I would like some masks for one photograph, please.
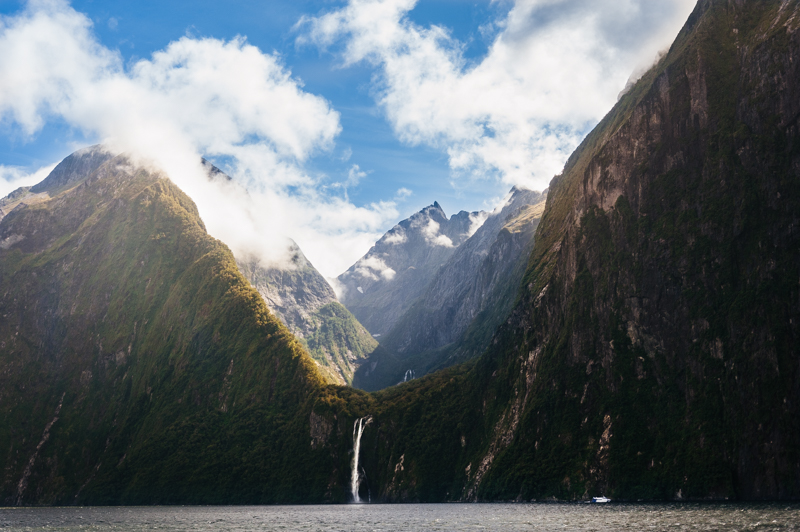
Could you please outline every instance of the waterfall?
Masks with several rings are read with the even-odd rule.
[[[408,369],[405,374],[403,382],[409,382],[407,381],[412,380],[415,378],[415,374],[414,370],[410,369]]]
[[[371,418],[367,417],[357,419],[354,424],[353,440],[354,442],[351,477],[351,492],[353,496],[353,502],[358,503],[362,502],[358,494],[360,482],[360,477],[358,469],[359,465],[360,443],[364,428],[371,422]]]

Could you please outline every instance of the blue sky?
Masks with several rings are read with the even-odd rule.
[[[447,156],[438,150],[424,146],[412,146],[399,142],[370,96],[371,69],[363,65],[341,68],[335,57],[314,47],[295,45],[298,33],[294,26],[303,15],[313,15],[342,6],[344,2],[298,0],[246,1],[230,0],[226,2],[129,0],[106,1],[82,0],[71,4],[77,11],[87,14],[94,24],[93,30],[103,44],[120,52],[127,62],[145,58],[185,35],[230,40],[239,34],[266,53],[277,52],[294,75],[302,81],[307,91],[324,96],[341,114],[342,129],[334,149],[311,160],[307,166],[309,171],[327,174],[333,179],[345,179],[352,164],[358,164],[368,175],[348,195],[358,205],[391,198],[397,188],[404,187],[414,192],[400,208],[404,217],[438,200],[450,214],[462,209],[475,210],[485,209],[508,189],[506,185],[490,182],[473,184],[469,187],[455,187],[451,184]],[[468,43],[467,56],[475,57],[485,54],[489,42],[476,29],[485,20],[502,14],[510,5],[492,4],[488,1],[431,0],[419,4],[411,13],[411,19],[423,24],[446,24],[459,40]],[[7,128],[0,137],[0,164],[22,166],[32,171],[72,153],[75,143],[95,141],[61,121],[55,121],[31,138],[25,138]],[[1,14],[12,15],[23,9],[24,1],[2,1]],[[342,160],[349,149],[353,153],[347,161]]]
[[[373,240],[395,223],[437,199],[447,211],[490,209],[514,184],[542,190],[580,140],[613,105],[631,73],[647,68],[658,52],[670,43],[693,7],[693,0],[1,1],[0,73],[8,87],[0,85],[0,192],[25,181],[27,175],[56,162],[83,144],[112,139],[127,149],[148,149],[147,137],[173,126],[182,135],[175,147],[207,155],[249,188],[262,190],[260,203],[242,207],[205,198],[189,177],[177,178],[207,215],[210,231],[237,251],[248,249],[269,259],[270,252],[262,248],[276,247],[264,228],[295,239],[324,274],[334,276],[365,252]],[[241,71],[263,72],[275,78],[269,97],[236,93],[236,82],[216,90],[181,111],[194,78],[179,87],[163,81],[186,65],[201,71],[206,53],[228,54],[212,66],[222,75],[241,76],[243,86],[251,82]],[[104,102],[111,110],[130,106],[151,110],[161,125],[148,132],[146,123],[115,111],[98,111],[105,117],[93,116],[91,96],[124,85],[117,100]],[[211,210],[250,210],[254,234],[243,239]],[[219,139],[196,123],[207,107],[236,132]],[[248,105],[264,116],[274,116],[275,108],[288,111],[274,119],[274,128],[248,123]],[[34,32],[76,35],[73,49]],[[12,61],[30,50],[47,55],[21,65]],[[152,54],[169,50],[170,60],[161,65]],[[232,100],[226,116],[213,102]],[[52,65],[70,65],[64,71],[45,75]],[[239,70],[225,72],[225,61],[235,61]],[[225,48],[237,35],[247,40]],[[53,87],[65,87],[65,96],[53,93]],[[287,222],[288,212],[302,219]],[[248,44],[262,55],[254,58]]]

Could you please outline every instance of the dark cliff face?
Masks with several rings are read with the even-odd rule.
[[[514,349],[495,354],[507,381],[523,397],[521,422],[497,448],[478,492],[483,497],[560,495],[575,496],[604,492],[626,497],[700,497],[784,498],[800,496],[800,354],[798,350],[800,310],[800,134],[798,120],[800,113],[800,9],[797,2],[716,2],[701,2],[668,55],[627,96],[588,139],[553,184],[537,238],[523,300],[496,340]]]
[[[552,181],[518,304],[480,360],[379,392],[362,445],[364,466],[383,500],[479,500],[582,499],[603,493],[617,499],[800,499],[800,237],[798,233],[800,210],[800,2],[701,1],[668,54],[625,95],[570,159],[563,174]]]
[[[400,223],[388,232],[371,248],[369,252],[338,278],[344,289],[341,301],[371,333],[378,336],[386,334],[409,307],[420,295],[438,270],[470,235],[470,231],[479,221],[480,213],[461,212],[448,219],[437,202]]]
[[[496,328],[507,317],[513,306],[534,240],[533,236],[543,210],[545,196],[538,192],[514,188],[504,205],[489,215],[479,229],[455,250],[446,263],[439,268],[422,294],[401,317],[388,334],[381,337],[381,345],[384,349],[368,360],[356,374],[353,385],[366,390],[377,390],[467,360],[484,352]]]

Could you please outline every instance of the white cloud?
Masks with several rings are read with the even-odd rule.
[[[21,187],[34,185],[43,180],[54,168],[55,164],[38,169],[35,172],[29,173],[18,167],[0,165],[0,200],[15,190]]]
[[[390,281],[396,276],[396,271],[390,267],[379,257],[374,255],[359,260],[355,265],[355,273],[359,274],[362,278],[368,279],[373,281],[377,281],[381,278]],[[358,287],[359,291],[363,293],[362,287]]]
[[[132,153],[164,170],[196,203],[211,234],[227,243],[237,254],[254,253],[266,261],[280,260],[288,236],[296,240],[310,260],[324,275],[333,276],[344,270],[380,236],[380,228],[398,215],[393,202],[358,207],[346,200],[325,195],[320,181],[303,170],[303,162],[318,151],[331,149],[340,130],[339,115],[325,99],[305,92],[276,55],[266,55],[240,37],[229,41],[183,37],[157,53],[126,67],[118,53],[102,46],[95,38],[90,20],[61,0],[31,0],[20,14],[0,19],[0,119],[33,137],[48,120],[62,120],[121,151]],[[230,162],[224,169],[248,189],[206,180],[199,161],[202,155]]]
[[[354,164],[349,170],[348,177],[346,182],[346,186],[349,187],[357,186],[361,180],[367,176],[367,173],[361,170],[359,166]]]
[[[396,191],[395,198],[396,201],[401,201],[406,199],[412,195],[413,195],[413,191],[407,188],[403,187],[402,187]]]
[[[414,222],[412,225],[420,228],[422,234],[426,242],[430,245],[448,247],[455,247],[452,241],[448,236],[439,233],[440,228],[440,224],[431,219],[427,219],[423,225],[421,222]]]
[[[694,6],[695,0],[517,0],[504,18],[485,25],[485,29],[501,28],[485,57],[475,64],[462,56],[463,44],[453,39],[446,29],[438,26],[421,27],[407,18],[417,0],[350,0],[346,6],[316,18],[304,18],[298,25],[304,32],[298,40],[338,50],[345,65],[366,62],[377,68],[375,95],[399,138],[410,144],[426,144],[445,150],[454,173],[478,176],[499,174],[506,183],[543,190],[590,127],[610,109],[632,70],[642,64],[650,64],[658,51],[670,43]]]
[[[346,293],[346,286],[342,283],[335,277],[327,277],[326,280],[335,292],[337,298],[341,301],[344,297]]]
[[[385,236],[381,239],[383,243],[395,245],[400,244],[407,242],[408,238],[406,234],[404,229],[400,226],[395,226],[394,228],[385,234]]]
[[[483,225],[490,215],[490,213],[485,211],[478,212],[469,214],[470,224],[468,231],[468,237],[474,235],[478,230]]]

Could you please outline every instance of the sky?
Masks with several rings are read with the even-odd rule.
[[[629,79],[639,77],[671,43],[695,6],[695,0],[231,0],[225,2],[201,0],[32,0],[27,2],[0,0],[0,198],[18,186],[39,182],[55,164],[74,150],[100,141],[166,173],[194,199],[210,233],[228,244],[237,256],[256,255],[266,264],[283,261],[287,238],[294,239],[316,267],[327,277],[337,276],[363,255],[385,230],[436,200],[449,213],[492,209],[514,185],[543,191],[581,140],[613,106]],[[234,177],[234,184],[212,184],[205,179],[199,161],[202,155]]]

